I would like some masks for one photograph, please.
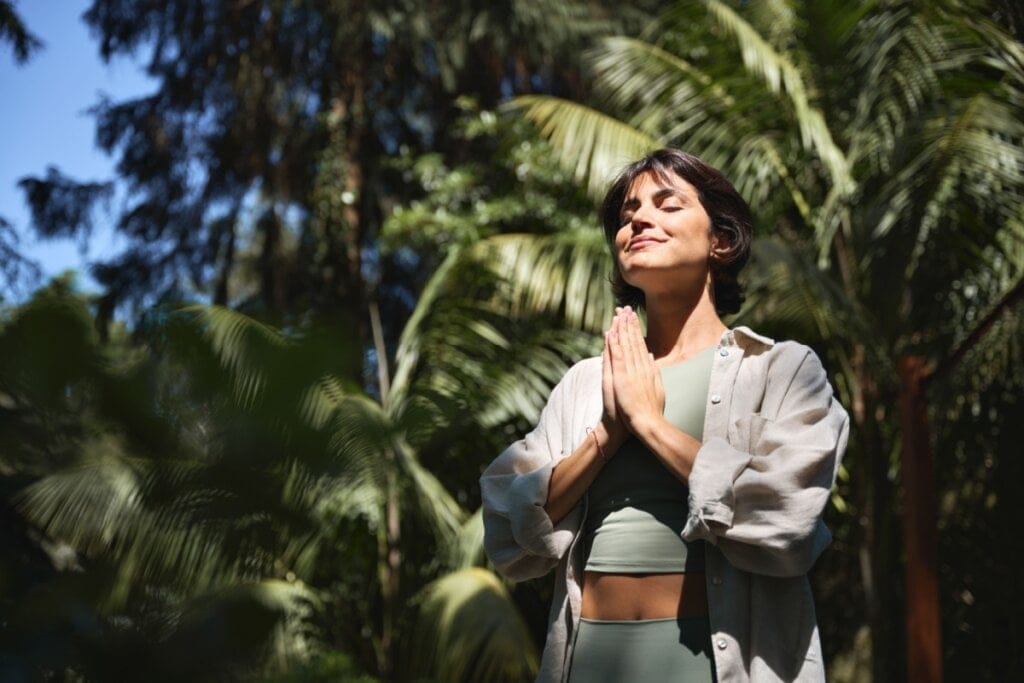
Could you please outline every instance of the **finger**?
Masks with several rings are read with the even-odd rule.
[[[602,364],[603,375],[607,375],[611,370],[610,331],[605,333],[604,338],[604,344],[602,352]]]
[[[639,316],[634,313],[632,318],[630,327],[632,342],[637,354],[638,358],[641,359],[644,366],[652,370],[654,369],[653,354],[648,351],[646,342],[643,336]]]
[[[602,353],[602,387],[605,392],[609,389],[613,380],[612,373],[612,362],[609,337],[610,333],[606,333],[604,347]]]
[[[647,367],[647,348],[639,328],[639,318],[635,312],[630,311],[625,323],[631,357],[631,361],[632,367],[639,372]]]
[[[632,370],[637,368],[634,346],[631,331],[631,319],[633,314],[631,308],[627,306],[620,317],[620,333],[626,366]]]
[[[620,319],[616,317],[607,336],[608,341],[607,345],[611,362],[611,369],[621,368],[622,352],[620,334]]]

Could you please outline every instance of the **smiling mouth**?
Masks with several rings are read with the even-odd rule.
[[[632,240],[627,246],[627,251],[631,252],[633,251],[660,244],[658,240],[647,238]]]

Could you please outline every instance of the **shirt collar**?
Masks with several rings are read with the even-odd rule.
[[[752,331],[749,327],[743,326],[740,326],[727,330],[723,335],[720,345],[726,345],[731,346],[740,343],[736,341],[736,337],[740,337],[746,340],[750,340],[758,342],[769,347],[774,346],[775,340]]]

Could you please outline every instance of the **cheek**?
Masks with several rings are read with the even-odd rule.
[[[621,229],[616,234],[614,242],[616,251],[619,254],[625,251],[625,248],[629,240],[629,230],[625,229]]]

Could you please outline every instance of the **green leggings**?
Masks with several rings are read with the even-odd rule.
[[[716,679],[711,651],[710,630],[707,616],[628,621],[605,621],[586,619],[580,621],[570,668],[569,683],[627,683],[644,682],[713,683]]]

